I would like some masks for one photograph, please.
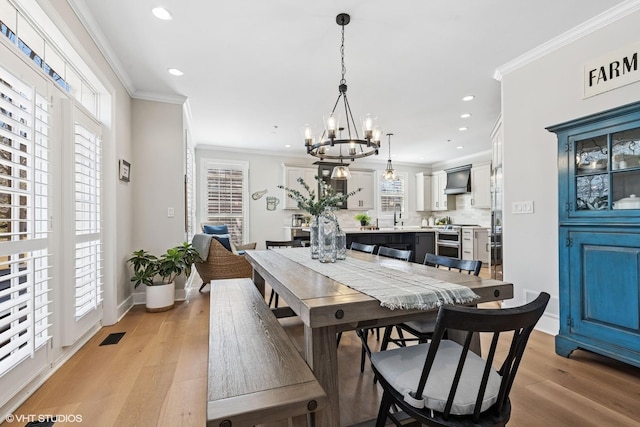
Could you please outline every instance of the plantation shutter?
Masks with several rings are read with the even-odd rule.
[[[49,181],[50,107],[46,96],[39,93],[39,89],[29,86],[0,66],[0,376],[26,358],[34,356],[36,350],[45,344],[50,338],[51,315],[50,306],[49,209]]]
[[[66,289],[65,298],[65,314],[63,336],[63,345],[71,345],[79,338],[102,319],[103,281],[102,200],[102,166],[101,127],[95,120],[83,112],[76,106],[72,106],[70,101],[64,101],[63,105],[68,129],[64,140],[72,140],[65,153],[65,163],[72,167],[65,167],[64,181],[73,184],[73,191],[66,195],[64,203],[66,211],[71,213],[65,219],[65,252],[75,256],[67,261],[63,271],[68,272],[64,282],[74,286],[70,289]]]
[[[207,221],[227,224],[231,238],[234,243],[239,244],[243,242],[244,219],[245,191],[245,174],[242,166],[236,166],[210,164],[207,168]]]
[[[399,177],[395,180],[388,181],[381,179],[380,184],[381,210],[383,212],[394,212],[394,206],[399,204],[402,210],[404,210],[405,184],[405,180],[403,177]]]

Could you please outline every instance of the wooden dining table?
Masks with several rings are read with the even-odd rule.
[[[361,328],[385,326],[418,319],[425,314],[425,310],[411,309],[390,309],[382,306],[378,300],[315,271],[283,255],[280,250],[247,250],[245,256],[253,268],[253,281],[263,295],[265,291],[265,281],[275,290],[304,324],[304,358],[328,396],[329,403],[326,409],[316,414],[316,426],[340,426],[337,346],[336,333]],[[509,283],[426,266],[419,264],[348,250],[347,256],[372,263],[377,266],[466,286],[480,297],[473,304],[508,299],[513,298],[513,285]],[[479,339],[476,346],[479,352]]]

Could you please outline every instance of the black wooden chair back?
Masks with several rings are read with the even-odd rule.
[[[375,250],[376,245],[357,243],[359,242],[352,242],[350,248],[352,250],[368,253],[373,254]]]
[[[482,260],[465,260],[427,253],[424,260],[423,264],[428,266],[439,267],[446,267],[450,270],[455,269],[461,272],[466,272],[469,274],[473,273],[474,276],[478,276],[482,266]]]
[[[381,245],[378,250],[378,255],[381,256],[398,259],[406,261],[410,260],[412,254],[412,250],[404,250],[386,247]]]
[[[266,240],[265,243],[266,249],[270,249],[278,247],[301,247],[302,245],[300,240],[277,241],[270,240]]]
[[[377,425],[384,426],[391,405],[395,404],[412,417],[424,424],[431,426],[504,426],[509,419],[511,410],[509,395],[529,337],[545,309],[550,298],[549,294],[543,292],[534,301],[519,307],[503,309],[483,309],[446,305],[439,309],[432,341],[418,346],[410,346],[372,354],[367,346],[367,353],[371,355],[372,366],[384,390]],[[410,357],[402,357],[413,352],[427,356],[412,357],[421,374],[407,379],[411,391],[405,396],[390,384],[395,379],[382,373],[388,371],[383,364],[402,362],[401,372],[410,370]],[[483,360],[469,351],[473,333],[486,333],[492,336],[487,356]],[[470,398],[473,403],[463,410],[457,408],[456,393],[462,394],[461,386],[472,392]],[[464,344],[457,344],[443,338],[448,330],[463,331]],[[432,393],[440,394],[444,398],[436,404]],[[428,380],[432,375],[440,380],[435,385]],[[503,340],[498,347],[500,337],[511,341],[506,348]],[[463,370],[465,364],[470,365],[465,371],[477,374],[469,376]],[[437,356],[442,348],[446,355]],[[490,395],[494,397],[488,402],[484,400]],[[447,359],[444,363],[437,361],[443,357]],[[480,364],[473,367],[473,359]],[[450,378],[445,384],[441,378]],[[482,404],[491,406],[482,410]],[[500,366],[495,373],[493,366]],[[419,409],[420,401],[425,407]],[[396,352],[393,358],[388,357]]]

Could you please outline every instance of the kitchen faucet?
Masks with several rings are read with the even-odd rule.
[[[400,203],[396,203],[394,206],[394,211],[393,216],[394,214],[393,225],[394,227],[397,226],[398,222],[399,222],[398,219],[402,219],[402,212],[401,208],[402,208]]]

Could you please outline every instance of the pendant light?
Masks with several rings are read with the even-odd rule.
[[[349,167],[342,164],[345,159],[351,161],[355,159],[378,154],[381,138],[383,134],[381,129],[376,124],[376,118],[369,114],[362,117],[362,124],[363,138],[360,138],[347,98],[347,86],[345,78],[346,71],[344,57],[344,28],[350,21],[350,15],[343,13],[336,16],[336,23],[342,27],[342,36],[340,49],[341,55],[341,79],[339,83],[339,94],[331,112],[324,119],[324,129],[320,138],[315,138],[314,133],[309,125],[304,125],[303,134],[307,153],[323,160],[340,160],[340,165],[335,168],[342,172]],[[344,123],[340,123],[341,117],[337,108],[339,104],[344,108]],[[344,137],[337,134],[340,127],[345,128],[348,134]]]
[[[389,155],[386,168],[383,177],[384,180],[388,181],[397,179],[397,176],[395,171],[392,165],[391,156],[391,137],[394,133],[389,133],[387,134],[388,138],[388,145]]]

